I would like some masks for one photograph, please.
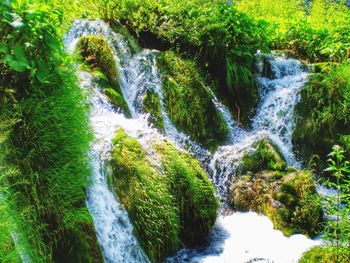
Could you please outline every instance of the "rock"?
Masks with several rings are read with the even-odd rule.
[[[275,227],[287,235],[295,233],[302,233],[313,237],[319,229],[320,223],[322,220],[322,211],[320,199],[316,192],[311,173],[306,171],[287,172],[273,171],[266,170],[255,174],[252,174],[236,177],[231,185],[229,192],[231,206],[240,211],[252,210],[267,216],[271,219]]]
[[[215,222],[219,206],[218,200],[215,194],[215,189],[204,172],[200,167],[198,161],[188,154],[178,150],[167,141],[154,141],[151,148],[146,152],[137,140],[127,135],[123,130],[119,130],[113,142],[114,146],[111,162],[113,170],[112,186],[128,213],[134,228],[135,233],[140,243],[152,262],[161,262],[168,256],[174,253],[184,245],[189,246],[199,245],[206,241],[206,238]],[[151,160],[160,160],[160,163],[152,163]],[[149,154],[156,155],[150,158]]]
[[[154,91],[147,90],[142,99],[142,103],[141,110],[144,113],[149,113],[150,115],[148,119],[148,121],[154,125],[154,127],[158,129],[158,131],[163,132],[164,130],[164,124],[161,110],[160,101],[157,95]]]

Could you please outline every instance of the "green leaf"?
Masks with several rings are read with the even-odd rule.
[[[10,68],[16,71],[21,73],[25,71],[29,66],[29,65],[26,61],[20,60],[16,60],[14,56],[8,54],[8,56],[7,54],[3,60],[7,63],[7,64]]]
[[[42,83],[44,83],[46,81],[50,74],[49,70],[49,66],[44,62],[43,61],[39,61],[36,75],[37,79]]]
[[[1,43],[0,44],[0,53],[8,53],[8,49],[5,44]]]

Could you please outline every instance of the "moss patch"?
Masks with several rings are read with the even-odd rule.
[[[179,249],[183,244],[194,245],[203,242],[215,222],[219,204],[217,198],[214,194],[214,188],[200,167],[197,161],[188,155],[177,150],[168,143],[155,146],[155,150],[162,158],[162,167],[155,167],[149,160],[147,154],[137,140],[126,135],[123,130],[119,130],[113,142],[114,148],[112,157],[113,177],[114,188],[119,197],[129,214],[139,241],[152,262],[159,262]]]
[[[176,126],[190,136],[194,140],[213,150],[227,139],[228,135],[228,129],[221,115],[216,109],[212,101],[212,96],[206,87],[205,80],[196,64],[193,60],[185,59],[181,58],[173,52],[167,51],[158,56],[159,67],[162,72],[163,78],[163,89],[166,109],[170,117]]]
[[[119,84],[117,80],[113,80],[109,79],[106,75],[99,71],[95,70],[93,73],[95,77],[94,80],[102,90],[104,93],[108,98],[109,102],[123,113],[128,117],[132,117],[128,106],[124,98]]]
[[[319,247],[315,247],[304,253],[302,257],[299,261],[299,263],[310,263],[314,262],[321,263],[327,263],[332,262],[345,263],[350,262],[350,253],[348,250],[344,249],[336,250],[336,247],[328,246],[317,246]]]
[[[350,139],[349,141],[350,129],[350,65],[343,65],[335,69],[331,69],[330,73],[317,74],[312,77],[301,93],[301,99],[300,103],[296,105],[296,128],[293,134],[293,142],[295,149],[307,163],[311,159],[313,155],[318,155],[324,164],[327,158],[327,154],[331,151],[331,147],[336,144],[340,144],[345,150],[350,150]]]
[[[257,148],[256,150],[250,153],[245,154],[242,159],[242,164],[239,168],[239,174],[245,174],[248,172],[256,173],[267,169],[274,171],[284,171],[287,167],[286,162],[275,146],[268,139],[264,139],[259,141],[252,146]]]
[[[286,235],[290,235],[296,233],[302,233],[313,237],[320,229],[320,224],[322,220],[322,211],[320,199],[316,193],[311,173],[304,171],[293,172],[291,173],[272,171],[264,171],[257,174],[251,174],[236,178],[230,188],[230,199],[232,206],[238,210],[252,210],[266,215],[272,220],[274,227],[280,230]]]
[[[143,98],[142,108],[141,111],[145,113],[149,113],[150,115],[148,119],[149,122],[153,124],[155,128],[157,128],[160,132],[164,131],[164,124],[161,111],[160,101],[157,95],[154,91],[147,90]]]
[[[98,69],[105,73],[112,81],[117,78],[118,74],[112,50],[109,46],[108,42],[104,39],[100,37],[96,36],[84,36],[79,39],[77,44],[76,49],[78,53],[87,64],[94,69]]]

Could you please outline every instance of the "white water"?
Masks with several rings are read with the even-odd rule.
[[[93,183],[88,192],[87,204],[93,218],[99,242],[106,262],[144,262],[148,261],[132,232],[132,226],[126,212],[108,187],[106,178],[110,171],[108,163],[111,147],[111,140],[120,126],[131,136],[137,138],[147,151],[152,154],[149,141],[164,138],[147,124],[147,115],[142,115],[139,108],[142,96],[146,90],[153,90],[159,96],[165,128],[165,136],[181,148],[190,148],[200,160],[207,158],[209,153],[175,128],[165,110],[160,77],[157,69],[156,58],[157,51],[147,50],[135,53],[131,50],[123,36],[112,31],[103,21],[96,21],[76,21],[65,39],[66,48],[72,53],[80,36],[97,35],[107,40],[113,51],[120,74],[120,82],[123,94],[132,114],[133,119],[126,119],[122,114],[115,112],[97,86],[92,81],[92,76],[85,72],[81,72],[82,87],[89,91],[92,108],[91,121],[95,136],[90,155],[93,174]],[[212,179],[223,201],[225,201],[229,180],[233,176],[242,156],[247,152],[253,150],[252,144],[262,138],[270,138],[280,149],[289,165],[299,166],[292,152],[291,136],[294,126],[292,119],[294,105],[298,99],[300,90],[308,76],[297,61],[271,55],[270,59],[276,78],[272,80],[263,77],[259,78],[261,85],[260,92],[262,99],[253,122],[253,130],[247,131],[240,129],[229,113],[228,109],[213,96],[213,103],[222,114],[230,130],[230,145],[220,147],[211,159]],[[230,216],[220,217],[211,235],[210,243],[206,248],[195,250],[184,250],[168,261],[179,262],[247,262],[258,258],[265,262],[294,262],[305,250],[318,243],[300,235],[289,238],[284,237],[281,232],[274,230],[271,222],[265,216],[259,216],[254,213],[237,213]]]

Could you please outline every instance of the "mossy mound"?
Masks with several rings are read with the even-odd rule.
[[[302,233],[311,236],[315,235],[319,229],[322,218],[322,210],[319,196],[317,195],[311,173],[306,171],[300,171],[287,165],[277,148],[268,139],[264,139],[255,143],[256,150],[244,155],[236,177],[233,180],[229,190],[229,196],[231,204],[235,209],[242,211],[252,210],[259,213],[263,213],[271,219],[275,227],[280,230],[286,235],[290,235],[294,233]]]
[[[87,63],[90,67],[94,69],[98,69],[103,72],[112,80],[117,78],[118,74],[114,58],[113,53],[107,41],[101,37],[95,36],[82,36],[79,40],[76,46],[76,49],[79,55],[82,57],[83,61]]]
[[[287,167],[286,162],[276,147],[272,143],[269,139],[263,139],[253,144],[253,147],[255,147],[255,150],[251,152],[245,154],[242,159],[242,163],[238,170],[238,174],[245,174],[248,172],[256,173],[267,169],[274,171],[284,171]]]
[[[213,150],[227,139],[228,135],[228,128],[222,117],[221,113],[217,111],[212,100],[212,96],[205,84],[205,80],[196,64],[193,60],[185,59],[181,58],[172,51],[168,51],[162,53],[158,58],[159,67],[162,73],[163,79],[163,89],[166,109],[170,117],[176,126],[190,136],[194,140]]]
[[[286,235],[290,235],[294,233],[302,233],[313,237],[320,229],[320,224],[322,220],[322,209],[320,199],[316,193],[315,187],[313,182],[311,173],[304,171],[290,172],[264,171],[256,174],[250,174],[236,178],[233,182],[230,188],[230,197],[231,205],[236,209],[241,211],[252,210],[256,212],[262,213],[271,219],[275,227],[280,230]]]
[[[155,128],[157,128],[160,132],[164,131],[164,124],[162,115],[160,102],[159,98],[155,92],[153,91],[147,90],[143,97],[143,103],[142,101],[141,111],[145,113],[149,113],[150,115],[148,119],[149,122],[153,124]]]
[[[131,116],[130,110],[124,98],[119,84],[117,80],[112,80],[110,79],[100,71],[95,70],[93,73],[95,77],[94,80],[99,86],[107,97],[108,97],[109,102],[128,117],[132,117]]]
[[[328,246],[319,246],[311,249],[304,253],[302,257],[299,261],[299,263],[313,263],[311,262],[324,263],[334,262],[341,263],[346,263],[350,262],[350,253],[349,251],[345,249],[341,249],[337,251],[336,247]]]
[[[189,155],[178,150],[168,143],[154,144],[156,154],[162,158],[161,167],[156,166],[151,163],[145,151],[137,140],[125,134],[123,130],[119,130],[113,142],[114,148],[112,157],[113,177],[113,187],[128,212],[134,227],[135,232],[143,248],[152,262],[161,262],[167,256],[171,255],[184,245],[197,245],[204,241],[215,222],[219,205],[214,188],[196,160]]]
[[[307,164],[314,154],[319,156],[321,160],[319,165],[320,171],[333,145],[338,144],[347,150],[350,149],[350,84],[350,65],[343,65],[335,69],[331,69],[330,73],[317,74],[312,77],[301,93],[301,100],[296,106],[295,110],[296,116],[296,128],[293,134],[293,143],[295,150]]]

